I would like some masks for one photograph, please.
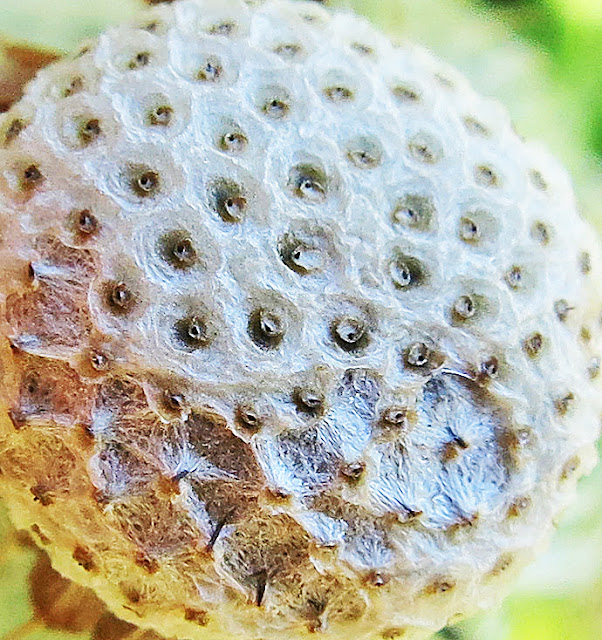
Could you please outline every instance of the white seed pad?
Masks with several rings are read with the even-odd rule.
[[[60,572],[97,592],[117,616],[165,635],[196,640],[295,640],[317,633],[327,639],[416,639],[502,599],[512,576],[541,549],[581,475],[593,467],[602,406],[600,385],[602,264],[594,232],[578,215],[568,176],[544,151],[518,138],[501,106],[474,93],[462,76],[420,48],[395,46],[361,19],[302,1],[183,0],[145,12],[136,24],[110,29],[75,55],[41,71],[22,100],[0,119],[1,408],[0,423],[0,488],[17,526],[32,529]]]

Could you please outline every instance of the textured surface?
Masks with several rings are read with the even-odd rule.
[[[312,4],[269,2],[254,10],[239,3],[181,2],[174,13],[163,9],[137,26],[112,30],[78,57],[41,74],[26,98],[4,119],[2,249],[6,257],[4,366],[6,419],[0,456],[2,485],[20,525],[36,525],[61,571],[96,588],[120,616],[186,636],[227,637],[241,629],[251,638],[316,630],[336,636],[420,637],[455,616],[498,600],[504,579],[533,554],[572,491],[574,477],[591,467],[600,411],[594,383],[599,343],[599,259],[588,228],[578,219],[567,177],[545,155],[518,140],[500,107],[477,97],[455,72],[417,49],[395,49],[356,18],[329,15]]]

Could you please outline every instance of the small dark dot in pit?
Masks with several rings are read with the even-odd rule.
[[[104,354],[96,350],[92,350],[89,355],[90,364],[95,371],[99,372],[103,372],[109,369],[110,361],[108,357]]]
[[[536,221],[532,226],[531,231],[532,236],[540,245],[545,246],[549,244],[551,237],[551,232],[549,226],[544,223],[540,221]]]
[[[381,422],[386,426],[400,428],[407,426],[408,414],[407,409],[403,407],[392,406],[385,409],[381,416]]]
[[[366,467],[366,463],[359,461],[344,464],[341,468],[341,473],[346,480],[351,482],[355,482],[359,481],[364,474]]]
[[[253,432],[258,432],[262,425],[262,421],[260,416],[253,406],[247,404],[237,407],[235,416],[237,424],[244,429]]]
[[[523,349],[530,358],[534,358],[538,356],[541,352],[543,348],[544,344],[544,339],[541,333],[535,332],[527,337],[523,342]]]
[[[531,504],[531,498],[524,496],[515,499],[510,505],[508,509],[507,516],[509,518],[514,518],[519,516],[527,510]]]
[[[347,152],[347,157],[352,164],[361,169],[373,169],[379,166],[382,161],[382,150],[377,144],[365,139],[361,139],[352,143]]]
[[[37,392],[40,387],[40,380],[38,374],[31,372],[26,377],[24,383],[24,387],[28,394],[32,396],[37,393]]]
[[[368,329],[365,322],[359,318],[348,316],[334,320],[331,326],[331,336],[336,344],[342,349],[349,353],[356,353],[364,349],[368,345],[370,338]]]
[[[436,212],[434,203],[430,197],[413,194],[408,194],[399,200],[396,204],[391,215],[393,224],[402,226],[421,231],[427,231],[431,227],[433,218]]]
[[[192,240],[186,232],[180,231],[175,231],[165,234],[160,241],[160,251],[163,258],[172,266],[177,269],[183,270],[190,269],[197,261],[197,254]]]
[[[575,401],[575,397],[573,393],[569,392],[564,396],[557,399],[554,404],[556,411],[560,416],[564,416],[571,410],[574,405]]]
[[[98,138],[99,138],[102,133],[99,119],[94,118],[85,122],[79,130],[78,135],[79,139],[83,146],[88,146]]]
[[[489,130],[481,123],[477,120],[471,117],[466,117],[464,120],[464,124],[466,128],[470,133],[484,137],[488,137],[490,134]]]
[[[472,297],[468,295],[462,295],[453,303],[453,315],[456,320],[463,321],[470,319],[476,314],[476,305]]]
[[[135,297],[125,282],[118,282],[116,283],[111,283],[107,285],[107,301],[110,309],[115,313],[122,315],[129,313],[135,305]]]
[[[560,478],[561,481],[565,481],[572,477],[578,470],[581,464],[581,459],[577,456],[573,456],[566,462],[561,471]]]
[[[296,196],[312,203],[319,203],[325,201],[327,194],[327,176],[319,169],[310,165],[298,165],[292,169],[289,180],[293,188],[293,191]]]
[[[408,347],[405,354],[405,360],[407,364],[413,367],[423,368],[430,364],[431,356],[431,350],[425,343],[419,342],[415,342]]]
[[[455,584],[451,581],[447,580],[435,580],[425,588],[425,594],[431,595],[442,594],[446,593],[454,589]]]
[[[77,232],[85,236],[90,236],[94,234],[98,231],[99,225],[97,218],[93,215],[89,209],[84,209],[75,213],[75,224]]]
[[[281,242],[279,248],[279,254],[284,264],[290,269],[296,273],[304,276],[320,270],[323,266],[323,259],[319,247],[300,241],[293,236],[287,234]]]
[[[301,46],[296,44],[284,44],[277,46],[274,50],[275,53],[285,59],[290,60],[294,58],[299,55],[302,50]]]
[[[560,321],[565,322],[567,319],[571,311],[575,309],[575,307],[570,305],[566,300],[562,299],[554,302],[554,310],[557,316]]]
[[[161,105],[151,110],[148,116],[148,121],[150,125],[155,126],[167,126],[171,123],[173,115],[173,110],[171,106],[165,105]]]
[[[481,233],[478,224],[473,220],[464,216],[460,221],[459,234],[461,239],[467,242],[471,243],[478,242],[481,237]]]
[[[151,57],[150,52],[139,52],[128,64],[128,69],[133,70],[138,69],[148,65],[150,63]]]
[[[410,256],[398,255],[389,263],[389,274],[394,285],[397,289],[406,290],[424,284],[427,279],[427,275],[421,263],[416,259]]]
[[[136,195],[144,198],[153,196],[157,193],[160,187],[160,178],[157,172],[150,170],[145,170],[141,171],[134,171],[131,181],[131,186]]]
[[[293,391],[293,400],[298,410],[303,413],[313,416],[322,415],[324,412],[325,398],[323,394],[315,389],[299,387]]]
[[[281,343],[285,333],[285,323],[278,315],[266,309],[260,308],[252,312],[249,319],[248,331],[251,338],[256,345],[263,349],[268,350],[276,348]]]
[[[81,546],[77,546],[74,550],[72,556],[79,566],[81,566],[85,571],[90,572],[96,569],[96,564],[94,560],[93,555],[91,551],[85,547]]]
[[[582,273],[586,275],[590,273],[592,269],[592,265],[591,256],[589,252],[585,252],[580,253],[578,263],[579,261],[579,267]]]
[[[237,27],[236,23],[232,22],[222,22],[214,25],[210,28],[209,33],[212,35],[229,36],[235,33]]]
[[[208,346],[210,342],[210,338],[207,325],[203,318],[197,315],[192,315],[177,321],[174,327],[177,339],[187,348],[192,351]]]
[[[412,156],[418,161],[427,164],[436,164],[441,158],[441,152],[428,143],[427,141],[420,136],[417,136],[408,143],[408,148]]]
[[[223,151],[231,153],[241,153],[247,148],[248,141],[245,135],[239,132],[229,132],[222,136],[219,142],[219,148]]]
[[[594,356],[590,361],[588,368],[588,374],[591,380],[595,379],[599,376],[601,368],[601,358],[598,356]]]
[[[219,81],[223,73],[223,67],[218,57],[210,56],[199,70],[196,76],[197,80],[208,83],[215,83]]]
[[[22,191],[28,191],[32,190],[38,186],[44,181],[44,177],[39,168],[36,164],[31,164],[23,170],[21,177],[20,183]]]
[[[374,49],[368,45],[359,42],[355,42],[351,44],[351,48],[360,55],[367,57],[374,55]]]
[[[68,86],[64,89],[62,93],[63,97],[69,97],[76,94],[80,92],[84,89],[84,80],[81,76],[77,76],[72,78]]]
[[[346,87],[342,86],[332,86],[324,89],[323,93],[328,100],[335,103],[339,103],[350,102],[354,97],[354,92],[350,89]]]
[[[475,170],[475,177],[477,184],[485,187],[492,188],[496,188],[500,186],[500,179],[497,175],[492,168],[486,165],[479,165]]]
[[[495,357],[491,357],[481,363],[480,370],[481,374],[490,379],[496,378],[499,372],[499,360]]]
[[[513,265],[507,272],[505,276],[505,280],[509,287],[515,290],[520,289],[523,283],[523,272],[521,266]]]
[[[8,144],[18,137],[21,133],[26,127],[26,123],[20,119],[14,119],[9,126],[6,131],[5,136],[5,144]]]
[[[248,201],[244,196],[239,185],[229,180],[221,179],[210,186],[209,195],[214,209],[225,222],[232,223],[238,223],[242,222],[248,207]]]
[[[165,389],[162,396],[163,400],[163,405],[169,410],[173,412],[179,413],[185,408],[186,404],[186,400],[184,395],[180,393],[174,391],[170,389]]]
[[[55,503],[55,496],[53,491],[48,487],[40,483],[30,488],[31,493],[35,502],[39,502],[43,506],[49,506]]]
[[[418,103],[420,100],[420,94],[414,89],[406,85],[397,85],[393,87],[392,92],[395,98],[396,98],[402,102],[409,103]]]
[[[290,106],[288,103],[281,99],[274,98],[265,103],[262,108],[264,114],[268,117],[272,119],[277,120],[285,118],[288,114],[290,110]]]

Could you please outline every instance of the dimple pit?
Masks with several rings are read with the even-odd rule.
[[[82,209],[80,210],[74,210],[70,216],[70,222],[75,233],[79,239],[85,241],[91,238],[97,234],[100,228],[100,224],[97,218],[90,209]]]
[[[531,229],[531,235],[536,242],[542,246],[547,246],[550,242],[552,235],[552,231],[549,225],[541,221],[537,221],[532,224]]]
[[[146,118],[147,124],[154,127],[166,127],[170,125],[173,119],[174,111],[170,105],[166,104],[162,104],[151,108],[148,112]]]
[[[227,20],[218,22],[213,25],[207,30],[210,35],[214,35],[226,37],[232,36],[236,34],[238,30],[238,26],[235,21]]]
[[[463,119],[464,125],[467,131],[472,134],[487,138],[491,135],[489,130],[480,121],[473,117],[468,116]]]
[[[541,353],[544,347],[545,342],[543,335],[539,332],[535,332],[530,334],[524,339],[522,344],[524,352],[532,359],[537,358]]]
[[[403,253],[400,251],[395,251],[389,263],[388,268],[388,273],[395,288],[401,291],[407,291],[419,286],[424,285],[428,280],[428,273],[421,261],[414,257]]]
[[[544,192],[548,190],[548,185],[542,175],[540,171],[533,169],[529,171],[529,178],[531,183],[534,187],[540,191],[544,191]]]
[[[480,186],[487,188],[500,188],[502,183],[501,178],[494,168],[488,165],[482,164],[484,165],[478,165],[474,170],[474,175],[476,183]]]
[[[281,315],[274,311],[260,307],[252,312],[249,317],[248,330],[250,337],[257,346],[264,350],[271,350],[277,348],[283,340],[286,330],[286,321]]]
[[[70,78],[66,85],[61,90],[61,94],[63,98],[70,97],[79,93],[84,90],[86,85],[85,80],[82,76],[75,76]]]
[[[324,414],[325,409],[325,396],[319,389],[310,386],[296,387],[293,392],[293,401],[298,411],[309,416],[316,417]]]
[[[292,61],[299,57],[303,52],[303,47],[296,43],[284,43],[276,46],[273,50],[276,54],[285,60]]]
[[[162,236],[159,241],[159,248],[162,258],[169,264],[176,269],[181,270],[188,270],[196,264],[198,259],[197,253],[192,239],[189,233],[183,230],[176,230],[167,233]]]
[[[137,299],[136,295],[125,281],[111,281],[104,284],[104,297],[108,310],[115,315],[122,316],[128,315],[133,311],[137,304]]]
[[[368,345],[370,341],[370,335],[369,330],[364,319],[351,316],[343,316],[333,321],[330,330],[331,336],[336,345],[346,352],[353,354],[357,354],[363,351]]]
[[[217,141],[217,148],[224,152],[235,155],[244,152],[248,145],[248,140],[243,131],[239,128],[235,126],[219,135]]]
[[[414,85],[407,83],[396,83],[391,89],[392,95],[402,104],[418,104],[421,100],[421,91]]]
[[[431,230],[434,225],[436,211],[434,203],[432,198],[414,193],[409,193],[397,201],[391,214],[391,219],[394,225],[419,231],[426,231]]]
[[[222,178],[211,183],[208,190],[211,206],[218,214],[224,222],[231,223],[239,223],[243,221],[248,207],[248,202],[240,185],[233,181],[225,178]]]
[[[349,141],[346,146],[346,152],[349,162],[360,169],[373,169],[379,166],[383,160],[383,149],[379,140],[374,137],[360,136]]]
[[[147,51],[140,51],[133,57],[130,60],[127,64],[127,68],[130,70],[137,70],[147,66],[150,64],[152,57],[151,53]]]
[[[131,191],[138,197],[142,199],[153,198],[161,191],[161,181],[159,173],[155,170],[145,165],[137,164],[131,164],[126,167],[125,175]]]
[[[85,147],[90,145],[98,139],[102,134],[102,130],[100,120],[96,118],[84,120],[78,131],[78,136],[81,146]]]
[[[335,104],[343,104],[351,102],[355,99],[355,93],[353,89],[341,83],[342,84],[333,84],[323,88],[322,93],[327,100]]]
[[[16,139],[17,139],[27,126],[27,124],[24,120],[19,118],[16,118],[11,121],[4,134],[4,145],[7,146]]]
[[[208,326],[206,319],[200,314],[191,314],[177,321],[174,326],[174,334],[178,345],[190,352],[209,346],[212,340],[211,332]]]
[[[256,102],[259,111],[266,117],[271,120],[276,121],[286,119],[292,108],[293,102],[290,92],[283,87],[279,86],[270,86],[262,89],[257,97]]]
[[[328,194],[328,179],[326,174],[320,167],[310,164],[299,164],[292,168],[289,174],[289,186],[295,196],[310,203],[315,204],[325,201]]]
[[[444,151],[440,141],[430,134],[425,132],[419,132],[412,137],[408,143],[408,149],[412,157],[416,160],[427,165],[432,165],[437,163],[443,159],[444,155]]]
[[[215,84],[220,81],[224,73],[224,67],[219,57],[214,55],[208,55],[201,63],[196,72],[195,79],[200,82],[210,84]]]
[[[26,192],[31,192],[41,186],[44,182],[45,178],[38,164],[34,163],[25,166],[19,173],[19,186],[21,191]]]
[[[321,247],[307,239],[301,240],[291,233],[287,233],[281,240],[279,244],[279,254],[283,262],[286,266],[297,274],[305,276],[320,271],[323,266],[324,259]]]

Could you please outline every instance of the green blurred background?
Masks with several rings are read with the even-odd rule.
[[[571,171],[583,212],[602,234],[602,0],[333,0],[328,4],[349,7],[367,16],[394,39],[419,41],[461,69],[482,94],[498,97],[509,109],[519,133],[542,141]],[[550,550],[525,572],[516,589],[500,610],[439,633],[437,640],[602,640],[602,468],[581,482],[580,501],[566,513]],[[96,34],[105,26],[133,15],[141,4],[140,0],[0,0],[0,34],[24,41],[69,51],[82,39]],[[31,615],[27,595],[26,575],[34,559],[31,551],[15,551],[10,542],[5,516],[0,506],[0,638]],[[34,632],[26,637],[32,640],[63,640],[61,633]]]

